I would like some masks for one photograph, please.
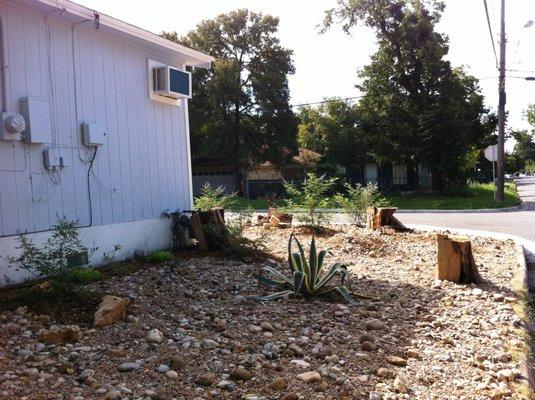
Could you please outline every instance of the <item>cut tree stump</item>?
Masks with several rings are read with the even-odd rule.
[[[202,251],[208,251],[208,245],[199,214],[197,212],[193,212],[191,216],[191,224],[194,236],[197,241],[197,248]]]
[[[366,228],[374,230],[381,230],[382,227],[388,227],[392,228],[397,231],[407,231],[411,230],[406,227],[393,215],[398,208],[392,207],[379,207],[373,206],[368,208],[367,213],[367,219]]]
[[[446,280],[457,283],[478,283],[482,281],[472,254],[471,243],[468,238],[459,236],[451,236],[444,234],[436,234],[437,244],[437,261],[438,261],[436,273],[438,280]]]
[[[199,217],[203,227],[208,248],[212,250],[218,250],[220,246],[221,240],[225,240],[228,236],[228,229],[225,223],[224,214],[224,210],[220,208],[216,208],[211,210],[199,212]]]
[[[272,216],[276,217],[279,221],[280,222],[284,223],[291,224],[293,217],[292,215],[278,210],[277,208],[270,207],[269,206],[268,211],[267,219],[270,220],[271,216]]]

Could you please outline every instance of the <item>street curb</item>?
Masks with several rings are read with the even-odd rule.
[[[481,209],[397,209],[396,213],[400,214],[423,213],[487,213],[510,212],[519,211],[524,209],[524,205],[519,205],[517,206],[507,207],[503,208]],[[331,209],[322,209],[316,211],[322,213],[350,214],[350,212],[337,208]],[[260,213],[266,213],[269,211],[266,209],[254,209],[253,212]],[[295,213],[304,213],[307,211],[301,210],[292,210],[287,212],[290,214]]]
[[[507,207],[503,208],[481,209],[445,209],[447,210],[441,209],[434,210],[432,209],[399,209],[395,212],[399,214],[406,213],[487,213],[508,212],[512,212],[521,210],[525,207],[522,204],[517,206]]]

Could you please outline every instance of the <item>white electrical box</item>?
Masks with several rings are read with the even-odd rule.
[[[21,115],[10,113],[1,113],[0,126],[0,140],[21,140],[21,134],[26,128],[26,124],[24,119]]]
[[[103,127],[96,123],[82,123],[82,133],[83,141],[86,146],[98,146],[102,145],[106,143],[106,133]]]
[[[23,134],[23,139],[31,143],[52,143],[52,132],[50,112],[49,102],[46,100],[28,97],[21,99],[21,110],[26,122],[26,128]]]

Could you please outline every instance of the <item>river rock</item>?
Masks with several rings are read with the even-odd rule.
[[[146,338],[147,342],[152,343],[156,343],[158,344],[162,342],[163,340],[163,333],[157,329],[151,329],[147,334]]]
[[[249,370],[242,368],[236,368],[232,370],[230,375],[232,379],[246,381],[251,379],[253,375]]]

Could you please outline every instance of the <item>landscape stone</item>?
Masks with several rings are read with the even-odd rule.
[[[94,315],[94,327],[102,327],[110,325],[125,317],[126,313],[127,307],[130,303],[129,299],[110,295],[106,295],[103,299],[97,310]]]

